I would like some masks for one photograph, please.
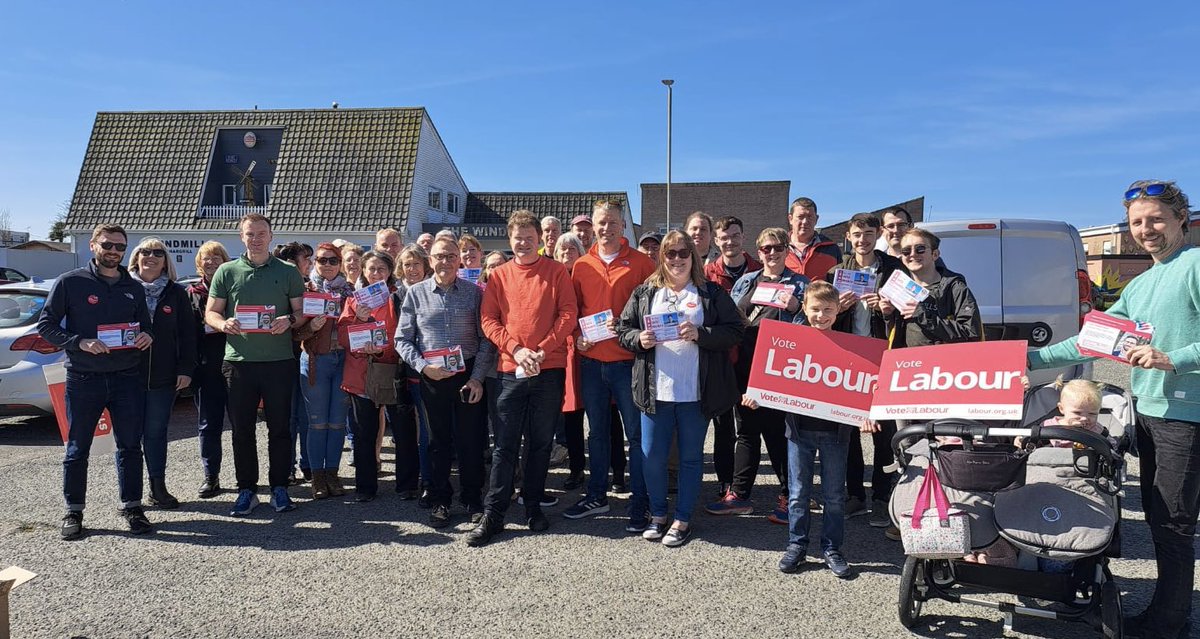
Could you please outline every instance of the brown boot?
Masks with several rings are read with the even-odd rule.
[[[338,469],[327,469],[325,472],[326,485],[329,495],[337,497],[344,496],[346,492],[338,475]]]
[[[330,496],[328,484],[328,470],[312,469],[312,495],[314,499],[324,499]]]

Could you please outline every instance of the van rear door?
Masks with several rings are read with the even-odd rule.
[[[1079,327],[1079,292],[1077,256],[1080,242],[1070,226],[1061,222],[1030,220],[1003,220],[1002,225],[1003,315],[1004,339],[1025,339],[1034,347],[1044,346],[1077,335]]]

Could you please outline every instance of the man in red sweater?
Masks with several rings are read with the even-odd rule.
[[[611,338],[591,342],[581,334],[576,340],[585,413],[589,426],[588,443],[590,471],[587,493],[579,502],[564,511],[564,518],[577,519],[608,512],[607,483],[611,452],[610,434],[611,422],[610,402],[616,402],[629,444],[629,467],[631,498],[626,531],[640,534],[648,525],[648,496],[642,468],[644,460],[641,444],[641,416],[633,401],[632,388],[633,354],[619,345],[614,333]],[[655,264],[649,257],[631,247],[624,237],[623,207],[616,201],[599,201],[593,209],[592,222],[597,242],[575,264],[571,275],[579,305],[580,318],[607,312],[606,322],[610,334],[616,319],[624,309],[634,289],[645,281],[655,269]]]
[[[819,218],[815,201],[806,197],[799,197],[792,202],[788,214],[791,242],[784,266],[808,277],[810,281],[823,280],[830,269],[842,262],[842,253],[838,246],[829,239],[816,231],[816,224]]]
[[[469,533],[466,542],[472,546],[484,546],[504,528],[504,518],[514,490],[514,478],[523,432],[528,434],[522,491],[528,528],[535,532],[547,530],[549,524],[541,509],[557,414],[561,411],[567,356],[566,338],[575,330],[578,310],[573,284],[565,267],[552,259],[537,254],[541,232],[537,217],[527,210],[517,210],[510,215],[507,227],[514,259],[491,271],[480,309],[482,331],[499,351],[493,419],[495,441],[489,491],[484,500],[484,515],[478,526]]]

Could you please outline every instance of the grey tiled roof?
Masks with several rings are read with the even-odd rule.
[[[463,223],[474,224],[503,223],[515,209],[528,209],[540,218],[550,215],[559,217],[566,227],[574,216],[581,214],[591,215],[594,203],[598,200],[617,200],[628,211],[629,206],[627,192],[472,192],[468,196]]]
[[[236,221],[196,218],[218,128],[282,127],[284,131],[276,166],[268,213],[276,227],[297,231],[372,231],[388,226],[405,227],[424,108],[214,111],[98,112],[67,219],[69,229],[89,229],[98,223],[118,223],[130,230],[197,230],[234,228]]]

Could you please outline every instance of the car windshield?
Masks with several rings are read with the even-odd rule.
[[[0,292],[0,329],[31,325],[35,322],[46,300],[45,294],[41,294],[22,292]]]

